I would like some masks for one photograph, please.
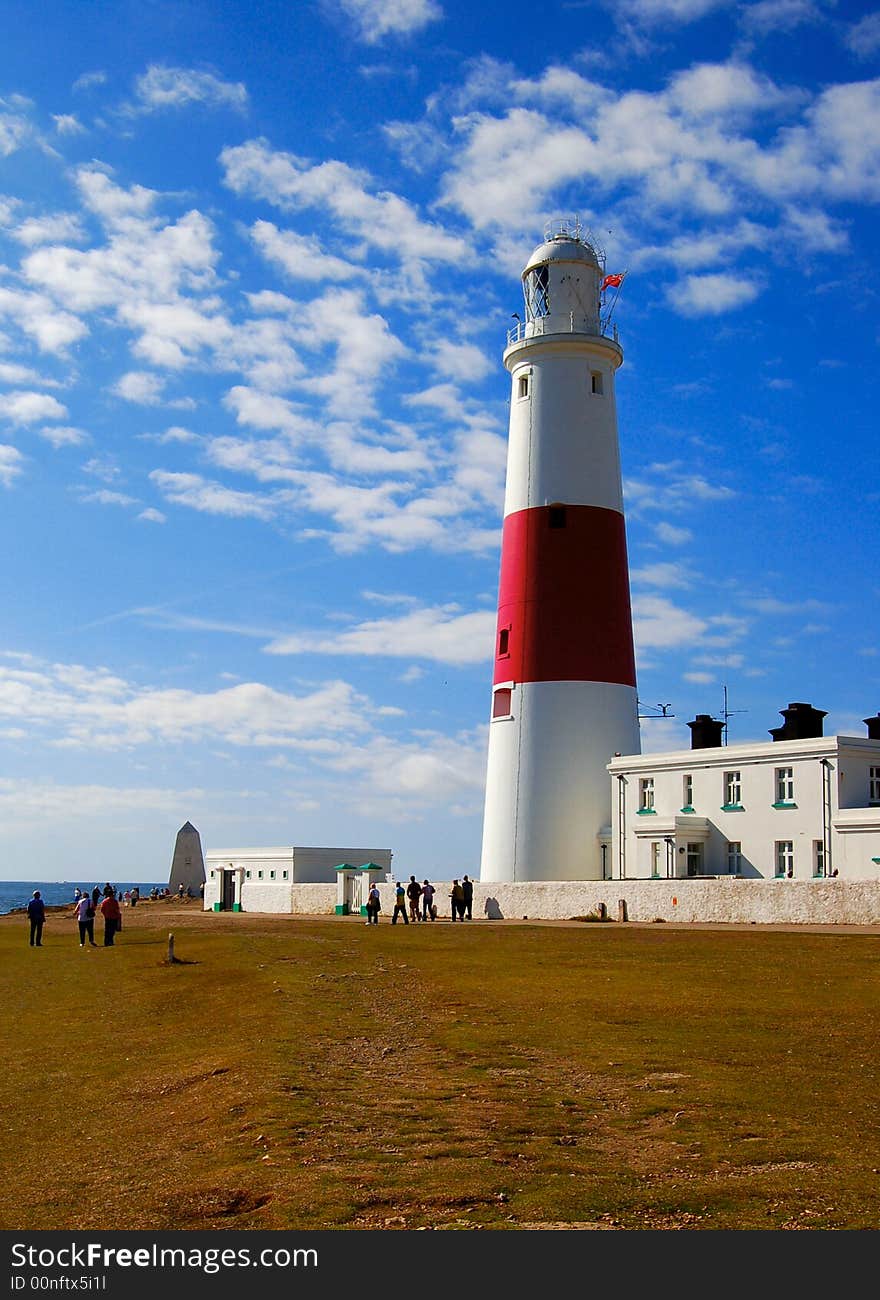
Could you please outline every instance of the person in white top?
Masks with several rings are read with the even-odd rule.
[[[84,948],[86,936],[90,946],[96,946],[94,939],[94,919],[95,911],[89,894],[83,894],[74,906],[74,912],[78,921],[80,946]]]

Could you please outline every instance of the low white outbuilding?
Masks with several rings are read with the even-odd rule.
[[[302,909],[303,886],[338,886],[338,911],[357,911],[366,897],[362,882],[387,878],[391,871],[392,850],[388,849],[364,848],[284,847],[211,850],[205,854],[206,883],[204,901],[206,910],[223,911],[288,912]],[[316,900],[326,897],[326,888],[316,891]],[[299,902],[296,909],[293,903],[295,886]]]

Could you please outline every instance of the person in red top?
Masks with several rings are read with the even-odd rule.
[[[121,912],[117,898],[112,893],[103,899],[100,905],[100,909],[104,919],[104,946],[114,946],[114,936],[121,920]]]

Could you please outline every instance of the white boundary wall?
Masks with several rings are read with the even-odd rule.
[[[625,900],[629,921],[651,921],[780,924],[880,924],[880,881],[807,880],[712,879],[474,883],[473,919],[568,919],[586,915],[603,902],[612,921],[617,919],[619,900]],[[322,884],[246,886],[242,894],[244,912],[333,915],[337,896],[335,886]],[[383,882],[379,886],[382,903],[380,923],[389,922],[394,910],[394,886]],[[449,918],[449,882],[434,882],[439,918]]]

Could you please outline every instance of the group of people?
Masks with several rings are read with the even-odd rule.
[[[404,923],[436,920],[438,912],[434,899],[437,891],[426,878],[421,885],[412,874],[406,887],[399,880],[395,886],[395,903],[391,923],[395,925],[401,916]],[[452,921],[472,919],[473,883],[466,874],[461,880],[454,880],[449,894]],[[381,909],[381,895],[375,881],[370,888],[366,904],[367,924],[378,924],[378,916]]]
[[[99,911],[104,921],[103,946],[114,946],[115,936],[122,928],[122,912],[116,890],[108,881],[102,890],[96,885],[90,893],[83,891],[75,890],[73,910],[78,924],[80,947],[85,947],[87,941],[90,946],[96,946],[94,935],[94,925],[96,916]],[[127,891],[129,904],[135,905],[139,896],[139,891],[136,887],[134,891]]]

